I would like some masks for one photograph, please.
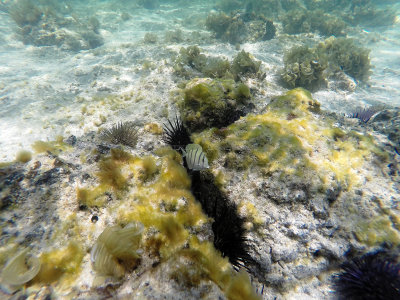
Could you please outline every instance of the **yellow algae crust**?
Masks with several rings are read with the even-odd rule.
[[[369,246],[378,246],[384,242],[389,243],[395,247],[396,246],[400,245],[400,233],[399,235],[400,227],[398,221],[398,217],[393,217],[386,215],[381,215],[369,220],[360,221],[357,225],[355,231],[355,235],[358,241],[365,244]]]
[[[97,173],[100,182],[98,186],[90,187],[81,187],[78,196],[84,189],[86,196],[92,191],[100,197],[101,191],[113,192],[119,195],[119,199],[106,206],[110,214],[114,216],[115,222],[123,226],[132,222],[139,222],[144,225],[142,248],[151,257],[157,257],[162,262],[167,263],[176,256],[188,256],[192,258],[190,264],[181,266],[180,271],[187,275],[181,283],[196,287],[200,280],[213,280],[225,293],[229,294],[228,299],[258,299],[253,290],[248,276],[240,275],[234,271],[227,258],[223,258],[210,242],[199,242],[195,234],[209,220],[203,213],[200,205],[191,194],[191,180],[182,164],[182,158],[177,152],[169,148],[161,148],[156,151],[157,156],[150,155],[142,157],[134,156],[120,150],[102,159],[109,160],[113,170],[107,169],[107,173],[122,176],[124,185],[118,186],[111,180],[106,179],[103,171]],[[107,273],[116,276],[122,276],[124,272],[123,268],[109,266]],[[168,276],[173,277],[177,269],[172,267]],[[245,290],[241,295],[233,292],[236,288]],[[100,171],[104,167],[100,161]],[[106,205],[100,201],[96,205]],[[193,269],[197,270],[193,276]]]
[[[33,284],[48,284],[53,283],[60,288],[68,290],[75,282],[77,277],[81,270],[81,263],[85,253],[79,243],[72,241],[67,246],[60,248],[56,248],[52,250],[42,253],[39,258],[41,265],[40,271],[33,281]]]
[[[68,144],[64,143],[63,137],[62,136],[58,136],[57,135],[56,140],[52,141],[44,142],[46,141],[38,141],[34,142],[31,146],[35,153],[40,153],[49,152],[55,154],[59,154],[60,152],[68,150],[70,147]]]
[[[189,288],[203,279],[209,279],[216,283],[225,294],[228,299],[235,300],[242,300],[246,299],[253,300],[261,299],[261,297],[255,293],[250,281],[249,275],[243,270],[239,272],[234,271],[227,257],[222,258],[221,255],[210,242],[200,242],[197,237],[191,237],[189,243],[189,247],[182,249],[175,254],[175,256],[183,257],[186,259],[185,264],[177,264],[177,268],[169,275],[173,279],[179,278],[182,274],[186,274],[187,277],[183,279],[188,287]]]
[[[29,151],[25,150],[21,150],[17,152],[15,160],[17,162],[25,163],[29,162],[32,158],[32,153]]]
[[[279,97],[274,98],[268,105],[265,113],[258,115],[250,114],[224,129],[212,129],[193,135],[194,141],[202,146],[210,160],[220,159],[222,164],[229,168],[239,170],[246,170],[250,168],[258,168],[262,174],[267,175],[277,172],[283,175],[292,175],[305,177],[309,174],[318,174],[319,180],[326,186],[333,180],[339,181],[344,188],[362,182],[357,170],[363,167],[364,161],[370,159],[372,154],[383,160],[387,157],[381,149],[375,145],[371,137],[353,132],[345,132],[333,126],[334,121],[319,114],[319,103],[312,98],[309,92],[301,88],[296,88]]]

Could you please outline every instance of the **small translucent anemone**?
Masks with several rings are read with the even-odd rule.
[[[102,275],[109,275],[117,277],[122,277],[125,272],[125,267],[133,267],[139,257],[140,252],[139,248],[141,241],[143,230],[144,229],[143,224],[139,222],[134,223],[130,223],[123,228],[118,225],[107,228],[101,233],[91,251],[91,260],[95,271]]]
[[[105,141],[116,145],[120,144],[132,147],[132,148],[136,146],[138,136],[137,135],[137,130],[132,122],[120,122],[116,124],[111,128],[104,130],[101,135],[100,138]]]
[[[6,285],[12,290],[13,290],[33,279],[38,273],[40,269],[41,264],[38,258],[28,253],[30,248],[26,248],[20,252],[9,261],[4,268],[1,274],[1,282]]]
[[[362,108],[364,109],[358,108],[357,110],[349,115],[347,116],[350,118],[356,118],[360,120],[364,123],[366,123],[379,111],[373,108]]]

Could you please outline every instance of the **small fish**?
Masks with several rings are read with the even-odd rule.
[[[188,144],[185,150],[181,150],[183,151],[183,156],[185,157],[188,168],[191,170],[197,171],[209,168],[207,157],[205,155],[201,146],[197,144]]]

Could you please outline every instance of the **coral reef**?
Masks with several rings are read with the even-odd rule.
[[[174,299],[330,299],[336,287],[339,298],[392,296],[398,289],[398,257],[381,256],[354,258],[359,254],[384,248],[400,250],[399,180],[400,116],[399,109],[384,109],[371,118],[372,111],[360,110],[351,115],[361,121],[321,109],[327,107],[350,111],[343,103],[362,95],[364,103],[371,104],[384,94],[379,92],[382,74],[392,78],[398,73],[392,68],[378,71],[371,86],[361,83],[355,94],[332,90],[331,83],[354,82],[353,90],[370,75],[369,51],[360,45],[368,43],[375,53],[377,42],[389,45],[386,32],[368,32],[370,28],[347,25],[368,23],[364,16],[374,17],[378,1],[358,0],[245,0],[200,1],[158,0],[70,2],[51,0],[1,1],[0,10],[10,15],[3,23],[15,22],[19,36],[31,44],[57,46],[38,48],[15,43],[8,48],[13,54],[26,53],[28,63],[55,57],[61,68],[50,69],[33,64],[27,69],[10,76],[0,87],[4,95],[0,100],[7,107],[17,105],[12,95],[27,104],[24,114],[28,124],[35,112],[54,108],[58,113],[45,119],[47,128],[68,135],[52,141],[37,141],[32,146],[32,152],[16,152],[15,161],[0,163],[0,266],[2,270],[0,299],[127,299],[131,298]],[[59,49],[78,51],[100,45],[102,33],[108,42],[98,50],[67,53]],[[323,41],[320,36],[345,34],[360,40],[333,37]],[[17,37],[3,29],[0,39],[7,42]],[[108,123],[112,120],[128,117],[136,123]],[[276,80],[277,71],[285,87],[295,88],[287,92]],[[312,94],[301,87],[314,91],[327,85],[329,90]],[[38,105],[29,101],[39,95]],[[214,5],[219,11],[207,15]],[[61,84],[61,79],[68,79],[68,85]],[[19,77],[29,79],[18,84]],[[289,49],[282,60],[283,49]],[[380,69],[382,63],[373,57]],[[35,123],[31,134],[37,134]],[[68,104],[79,106],[75,111]],[[348,23],[339,21],[342,16]]]
[[[333,73],[334,72],[342,71],[357,80],[366,81],[370,74],[371,65],[370,64],[369,50],[365,48],[357,46],[355,39],[343,38],[338,38],[330,37],[316,47],[318,52],[326,56],[329,62],[329,67]]]
[[[290,87],[303,87],[313,91],[317,90],[326,85],[327,79],[331,78],[341,80],[343,73],[358,81],[367,81],[371,72],[371,68],[369,54],[370,51],[366,48],[358,47],[353,39],[345,38],[337,38],[331,37],[311,48],[307,46],[295,46],[288,51],[284,57],[284,67],[280,73],[280,77],[284,84]]]
[[[174,70],[177,75],[190,79],[194,77],[202,77],[236,79],[234,80],[239,81],[244,77],[251,77],[259,74],[261,62],[256,60],[248,53],[242,50],[236,55],[231,63],[227,59],[216,57],[207,56],[200,53],[200,49],[196,46],[188,46],[190,47],[180,49],[179,55],[174,62]]]
[[[308,178],[307,182],[313,182],[316,186],[325,185],[332,172],[343,188],[354,184],[357,180],[353,170],[362,163],[364,157],[374,153],[380,159],[384,160],[388,157],[383,151],[373,144],[370,137],[351,133],[346,134],[337,128],[332,128],[330,122],[322,122],[313,114],[319,112],[319,103],[312,99],[310,94],[305,90],[298,88],[272,100],[267,107],[268,111],[260,115],[250,114],[224,129],[212,129],[193,135],[193,141],[201,145],[211,161],[217,159],[227,168],[238,170],[257,169],[263,174],[268,177],[272,176],[280,178]],[[326,148],[325,158],[319,164],[317,173],[316,166],[311,161],[309,154],[316,142],[335,145],[342,151],[330,146]]]
[[[326,75],[324,71],[328,65],[324,56],[319,54],[315,49],[304,46],[298,46],[290,49],[284,56],[284,69],[280,72],[281,80],[288,86],[292,88],[297,87],[303,87],[312,91],[326,85]]]
[[[212,31],[217,39],[234,44],[240,44],[249,41],[253,42],[260,41],[269,40],[275,37],[276,29],[272,20],[270,20],[261,15],[241,13],[236,14],[232,13],[228,15],[223,12],[213,13],[209,14],[206,20],[206,26],[208,30]]]
[[[345,22],[339,18],[323,12],[322,10],[315,10],[311,11],[303,9],[297,9],[295,10],[291,10],[281,17],[284,32],[291,34],[305,33],[316,32],[324,36],[345,36],[347,30]]]
[[[10,15],[18,26],[17,32],[24,43],[39,46],[56,46],[66,50],[78,51],[90,49],[98,47],[103,44],[103,39],[99,33],[100,22],[93,16],[86,21],[79,19],[77,15],[73,13],[70,5],[64,6],[56,1],[46,1],[20,0],[13,3],[8,9]],[[72,14],[74,18],[67,17],[68,14]]]

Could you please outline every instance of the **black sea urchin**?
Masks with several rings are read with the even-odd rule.
[[[189,133],[186,128],[180,120],[179,120],[177,116],[174,121],[168,120],[169,127],[165,123],[163,128],[165,132],[165,136],[163,138],[164,142],[171,146],[172,148],[176,150],[185,149],[185,148],[188,144],[192,143],[190,137]]]
[[[244,227],[244,220],[237,212],[237,207],[233,202],[228,202],[227,204],[220,208],[220,211],[215,213],[214,222],[212,225],[212,229],[214,234],[214,245],[221,253],[223,257],[227,256],[230,262],[236,270],[242,267],[249,269],[248,263],[249,264],[255,263],[248,252],[248,241],[246,237],[246,230]]]
[[[244,226],[245,219],[238,214],[237,205],[229,200],[227,196],[215,185],[213,175],[209,173],[192,172],[192,192],[197,200],[201,203],[203,211],[210,217],[214,219],[212,226],[214,237],[214,245],[216,249],[220,251],[223,257],[228,257],[230,262],[236,270],[242,267],[248,269],[248,264],[254,264],[254,260],[250,257],[248,241],[246,237],[246,230]]]
[[[398,264],[392,259],[379,252],[377,253],[370,253],[347,262],[342,265],[343,272],[336,276],[335,289],[339,299],[344,300],[396,300],[400,299],[400,264]]]
[[[101,135],[100,138],[105,141],[114,144],[120,144],[132,147],[135,147],[138,139],[137,132],[132,122],[119,122],[113,125],[112,128],[104,130]]]

